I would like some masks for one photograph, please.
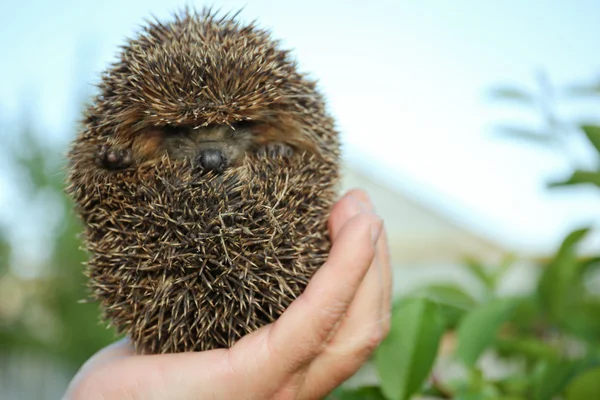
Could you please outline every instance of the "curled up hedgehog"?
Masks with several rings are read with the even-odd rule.
[[[165,353],[230,347],[242,336],[275,320],[304,289],[312,276],[327,258],[330,246],[326,223],[337,194],[340,155],[338,134],[313,81],[297,71],[296,64],[263,29],[238,22],[235,17],[218,17],[213,13],[184,11],[168,22],[152,22],[124,46],[118,60],[103,75],[98,94],[85,112],[83,127],[69,150],[68,191],[85,226],[86,245],[90,255],[86,268],[93,297],[100,302],[106,320],[132,340],[138,353]]]

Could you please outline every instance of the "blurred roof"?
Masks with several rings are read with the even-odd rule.
[[[402,265],[441,264],[460,262],[467,256],[471,256],[481,260],[497,260],[508,252],[500,243],[491,240],[480,233],[472,231],[439,210],[431,207],[417,197],[413,197],[408,193],[404,193],[391,187],[379,179],[371,177],[356,168],[346,166],[343,171],[343,178],[342,187],[344,191],[357,187],[366,190],[374,203],[377,213],[384,219],[389,240],[391,258],[394,263]]]
[[[344,191],[357,187],[366,190],[372,198],[379,214],[384,218],[390,238],[391,253],[394,262],[415,264],[428,263],[444,263],[462,261],[468,255],[484,261],[497,261],[509,252],[516,252],[522,259],[543,260],[554,254],[568,230],[562,237],[559,228],[552,232],[556,237],[555,242],[536,237],[527,237],[528,233],[519,230],[509,231],[495,226],[493,216],[480,215],[454,199],[447,198],[410,178],[385,169],[372,163],[363,164],[350,160],[344,164],[342,188]],[[600,245],[600,233],[597,228],[582,242],[580,247],[583,254],[596,254]],[[574,225],[574,229],[585,225]],[[594,214],[588,221],[593,222]]]

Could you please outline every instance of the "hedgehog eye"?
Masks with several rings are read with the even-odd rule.
[[[238,121],[234,123],[231,123],[231,126],[235,131],[240,130],[247,130],[257,125],[257,122],[252,120],[244,120],[242,121]]]
[[[179,126],[167,125],[161,128],[163,132],[167,135],[172,136],[187,134],[189,130],[188,127],[183,126]]]

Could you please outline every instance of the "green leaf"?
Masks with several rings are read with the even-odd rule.
[[[600,302],[596,300],[583,298],[569,308],[568,316],[565,320],[562,327],[566,331],[580,338],[593,343],[597,342],[600,337],[600,320],[598,317],[600,314]]]
[[[591,144],[593,145],[597,152],[600,152],[600,126],[590,125],[582,125],[581,128],[585,134]]]
[[[488,400],[488,398],[486,398],[485,394],[481,393],[466,393],[464,394],[460,394],[455,397],[455,400]]]
[[[452,284],[433,284],[416,290],[408,297],[418,296],[427,298],[438,303],[442,303],[465,309],[469,309],[476,305],[475,299],[460,286]]]
[[[560,181],[551,182],[548,186],[552,188],[579,184],[591,184],[600,187],[600,171],[593,171],[575,170],[571,176],[564,180]]]
[[[594,269],[600,267],[600,256],[592,256],[581,261],[582,273],[589,272],[589,271]]]
[[[409,299],[402,302],[395,309],[392,315],[390,333],[375,352],[375,362],[381,381],[381,388],[387,398],[397,400],[406,400],[421,388],[433,365],[437,352],[440,339],[444,331],[444,322],[438,306],[430,300],[421,298],[419,299]]]
[[[538,332],[540,328],[542,309],[540,304],[539,297],[533,293],[519,298],[510,322],[512,329],[515,329],[517,334],[520,332],[526,335],[532,332]]]
[[[576,245],[589,233],[589,228],[584,228],[572,232],[566,237],[554,258],[545,269],[540,279],[538,286],[538,292],[540,300],[540,304],[545,308],[552,320],[556,322],[560,321],[565,313],[566,306],[569,299],[569,294],[576,285],[576,279],[579,273],[580,266],[577,261],[576,256]]]
[[[472,259],[465,259],[465,265],[469,270],[475,278],[476,278],[483,284],[485,288],[490,290],[494,289],[494,282],[493,278],[491,274],[487,272],[486,268],[483,264],[476,260]]]
[[[463,315],[476,305],[476,301],[472,296],[459,286],[451,284],[435,284],[418,289],[411,293],[408,297],[422,297],[438,303],[440,311],[444,318],[447,328],[454,328]]]
[[[568,96],[600,96],[600,82],[593,84],[583,84],[572,85],[566,88],[563,92]]]
[[[458,344],[457,349],[457,356],[466,365],[470,367],[474,366],[481,353],[493,342],[500,327],[511,315],[516,305],[516,301],[511,299],[501,299],[486,303],[481,305],[465,316],[458,328],[457,335]]]
[[[536,371],[534,371],[532,385],[533,383],[533,400],[550,400],[554,398],[554,396],[562,392],[567,385],[576,374],[581,365],[576,362],[564,361],[560,363],[546,363],[540,364]]]
[[[526,398],[521,396],[515,395],[508,395],[506,396],[494,397],[493,400],[527,400]]]
[[[496,386],[500,389],[500,391],[509,397],[502,397],[505,398],[515,398],[524,399],[527,394],[531,384],[531,377],[524,374],[516,374],[514,375],[510,375],[496,382]]]
[[[330,400],[386,400],[379,387],[371,386],[355,389],[347,389],[339,388],[334,391],[328,398]]]
[[[495,385],[488,381],[484,375],[483,371],[477,368],[471,368],[469,371],[469,377],[467,382],[459,387],[456,391],[454,398],[468,400],[496,400],[500,394],[499,390]]]
[[[11,248],[10,244],[5,237],[4,233],[0,230],[0,278],[2,274],[8,272],[9,264],[11,256]]]
[[[577,400],[600,399],[600,367],[589,371],[579,376],[573,380],[566,390],[566,400]]]
[[[531,338],[518,338],[514,339],[503,339],[496,342],[496,348],[501,355],[512,356],[524,356],[531,362],[543,360],[553,362],[557,362],[559,359],[559,353],[554,347],[540,340]]]
[[[493,272],[491,276],[492,280],[494,281],[494,285],[497,285],[499,281],[503,278],[508,271],[514,264],[517,258],[516,258],[515,254],[510,253],[504,256],[497,268]]]
[[[499,134],[509,139],[513,139],[525,141],[541,145],[554,145],[556,142],[556,138],[552,135],[532,130],[526,128],[513,126],[509,125],[498,125],[496,128]]]
[[[502,100],[516,101],[527,104],[534,104],[536,100],[534,96],[522,89],[515,87],[505,86],[499,87],[493,88],[489,91],[489,96],[495,99]]]

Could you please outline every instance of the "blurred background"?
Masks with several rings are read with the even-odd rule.
[[[269,28],[285,47],[292,48],[302,70],[318,79],[343,136],[345,188],[360,186],[369,191],[386,222],[395,270],[395,289],[399,296],[426,282],[441,280],[469,285],[471,277],[460,268],[466,257],[494,263],[511,254],[518,260],[499,290],[509,293],[528,293],[536,283],[539,263],[551,257],[567,233],[580,227],[600,224],[599,190],[598,153],[600,138],[580,127],[600,123],[600,62],[596,39],[600,36],[600,7],[597,1],[551,2],[539,1],[469,2],[374,0],[373,2],[284,1],[219,1],[211,4],[225,11],[244,9],[239,18]],[[185,3],[164,0],[87,2],[65,1],[1,2],[0,7],[0,277],[0,399],[56,399],[79,366],[98,349],[116,339],[114,332],[100,323],[97,305],[79,302],[86,297],[82,263],[86,257],[76,236],[81,229],[62,190],[64,155],[76,133],[82,107],[94,92],[100,74],[115,57],[119,47],[151,15],[165,19]],[[581,254],[598,254],[600,237],[596,228],[582,243]],[[549,191],[548,182],[568,183]],[[200,1],[186,2],[198,8],[210,4]],[[572,175],[577,169],[591,175]]]

